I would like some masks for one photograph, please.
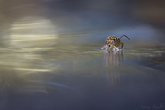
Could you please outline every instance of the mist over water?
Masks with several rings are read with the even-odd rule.
[[[164,85],[165,81],[165,63],[164,34],[165,24],[164,20],[165,16],[164,11],[165,9],[163,5],[164,1],[158,0],[145,1],[139,0],[132,1],[128,0],[124,1],[118,0],[96,0],[69,0],[21,0],[9,1],[1,0],[0,3],[0,86],[0,109],[5,110],[46,110],[44,109],[53,110],[113,110],[165,110],[165,99],[164,95],[165,89]],[[112,51],[100,50],[104,44],[107,37],[113,35],[119,37],[126,34],[131,40],[123,37],[121,40],[124,44],[124,49],[119,51]]]

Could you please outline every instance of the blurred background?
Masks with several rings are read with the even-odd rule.
[[[150,108],[153,110],[161,110],[165,109],[165,73],[165,48],[165,0],[0,0],[0,110],[113,110],[144,110]],[[115,52],[108,52],[100,49],[104,44],[106,38],[113,35],[119,37],[126,34],[131,40],[123,37],[121,41],[125,44],[123,51]]]
[[[119,37],[124,34],[130,37],[131,41],[128,42],[126,38],[122,39],[128,44],[126,46],[132,47],[143,46],[155,46],[157,47],[164,46],[165,24],[165,1],[161,0],[123,0],[60,0],[0,0],[0,40],[1,46],[22,47],[49,47],[55,44],[68,43],[83,43],[96,44],[100,46],[104,44],[106,37],[113,35]]]

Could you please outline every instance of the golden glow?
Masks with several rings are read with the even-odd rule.
[[[58,69],[58,67],[54,66],[47,65],[43,65],[42,62],[43,60],[40,54],[28,53],[15,52],[13,50],[13,53],[7,54],[9,53],[7,53],[2,54],[1,52],[0,61],[0,65],[2,65],[7,68],[9,68],[11,69],[12,66],[12,69],[17,71],[19,73],[20,71],[23,71],[23,73],[21,72],[21,74],[33,73],[38,72],[47,72]],[[22,52],[24,52],[23,50]]]
[[[15,42],[20,41],[32,41],[45,40],[49,40],[53,39],[51,40],[56,39],[49,35],[11,35],[11,38],[13,38],[12,41],[17,41]]]
[[[39,72],[47,72],[51,70],[47,69],[36,69],[24,68],[14,68],[17,70],[26,71]]]
[[[9,39],[10,41],[10,45],[13,47],[19,47],[23,48],[30,47],[40,47],[44,48],[49,46],[49,47],[56,43],[56,39],[58,38],[57,34],[55,34],[55,27],[51,22],[50,20],[38,17],[26,17],[16,22],[11,25],[11,34]]]

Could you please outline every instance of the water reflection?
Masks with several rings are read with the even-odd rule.
[[[11,24],[10,30],[10,34],[8,38],[8,40],[10,48],[8,48],[0,49],[0,66],[6,68],[7,70],[1,69],[5,71],[10,70],[7,74],[13,74],[15,79],[17,77],[19,85],[14,88],[15,91],[20,92],[35,92],[46,93],[45,85],[43,84],[38,83],[40,82],[44,82],[47,80],[41,77],[42,75],[40,74],[48,73],[57,70],[57,66],[54,66],[48,65],[42,62],[47,62],[50,60],[48,59],[44,59],[42,55],[41,50],[48,50],[52,49],[52,47],[56,42],[58,38],[58,37],[55,31],[55,26],[53,25],[52,24],[50,20],[43,17],[33,16],[28,16],[20,19]],[[13,86],[15,86],[16,82],[13,82],[13,77],[9,77],[9,79],[7,77],[7,82],[8,84],[8,80],[12,81],[9,84],[13,83],[12,87]],[[41,75],[40,78],[36,76]],[[0,78],[3,79],[3,77]],[[7,87],[6,84],[5,87]]]
[[[104,51],[98,49],[85,47],[79,47],[76,44],[76,49],[73,45],[67,49],[62,49],[62,46],[59,50],[55,49],[47,52],[43,51],[29,51],[25,49],[0,49],[0,98],[1,96],[0,105],[0,109],[9,110],[14,106],[16,109],[20,110],[20,104],[22,109],[29,103],[27,110],[39,110],[38,105],[42,108],[53,110],[54,109],[58,109],[62,110],[69,109],[92,110],[90,109],[103,110],[101,109],[109,110],[111,109],[120,110],[123,108],[126,110],[139,110],[140,107],[144,105],[144,107],[159,103],[164,103],[164,99],[163,95],[165,90],[164,85],[163,86],[165,77],[163,73],[155,70],[146,68],[145,66],[132,64],[128,63],[131,61],[135,63],[137,62],[139,57],[142,61],[151,63],[150,58],[147,60],[145,56],[147,50],[127,50],[115,52],[104,53]],[[162,59],[164,51],[162,53],[154,54],[156,58],[158,57]],[[148,53],[155,53],[158,49],[155,51],[148,50]],[[105,80],[105,72],[107,76]],[[144,61],[145,58],[147,61]],[[127,63],[126,65],[125,60]]]
[[[120,73],[121,69],[123,60],[123,51],[111,51],[106,53],[105,54],[106,66],[107,70],[107,74],[108,82],[109,86],[114,86],[115,84],[119,84],[120,82],[120,77],[121,71]]]
[[[46,65],[42,63],[45,62],[47,62],[45,58],[44,60],[42,56],[40,53],[30,52],[25,52],[24,50],[20,49],[18,50],[17,48],[16,50],[12,49],[8,49],[4,50],[0,50],[0,73],[1,71],[0,77],[1,75],[0,80],[4,83],[2,83],[0,92],[5,90],[9,87],[13,89],[15,89],[11,91],[20,92],[40,92],[44,93],[46,92],[45,87],[45,85],[38,84],[35,82],[40,82],[45,81],[45,78],[41,78],[44,73],[48,73],[52,71],[56,71],[57,70],[57,66]]]

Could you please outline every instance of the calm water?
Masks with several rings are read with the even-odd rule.
[[[13,48],[0,48],[0,109],[3,110],[165,110],[165,68],[164,70],[165,62],[164,56],[165,54],[165,50],[162,48],[126,48],[122,51],[118,52],[112,52],[108,53],[104,50],[100,50],[100,45],[80,45],[77,44],[73,45],[65,45],[66,47],[59,46],[52,48],[21,48],[17,49]]]
[[[163,1],[155,0],[105,0],[0,0],[0,110],[165,110],[165,43],[165,9]],[[125,44],[123,51],[115,52],[107,52],[100,49],[104,44],[106,38],[113,35],[119,37],[126,34],[131,40],[123,37],[121,41]]]

